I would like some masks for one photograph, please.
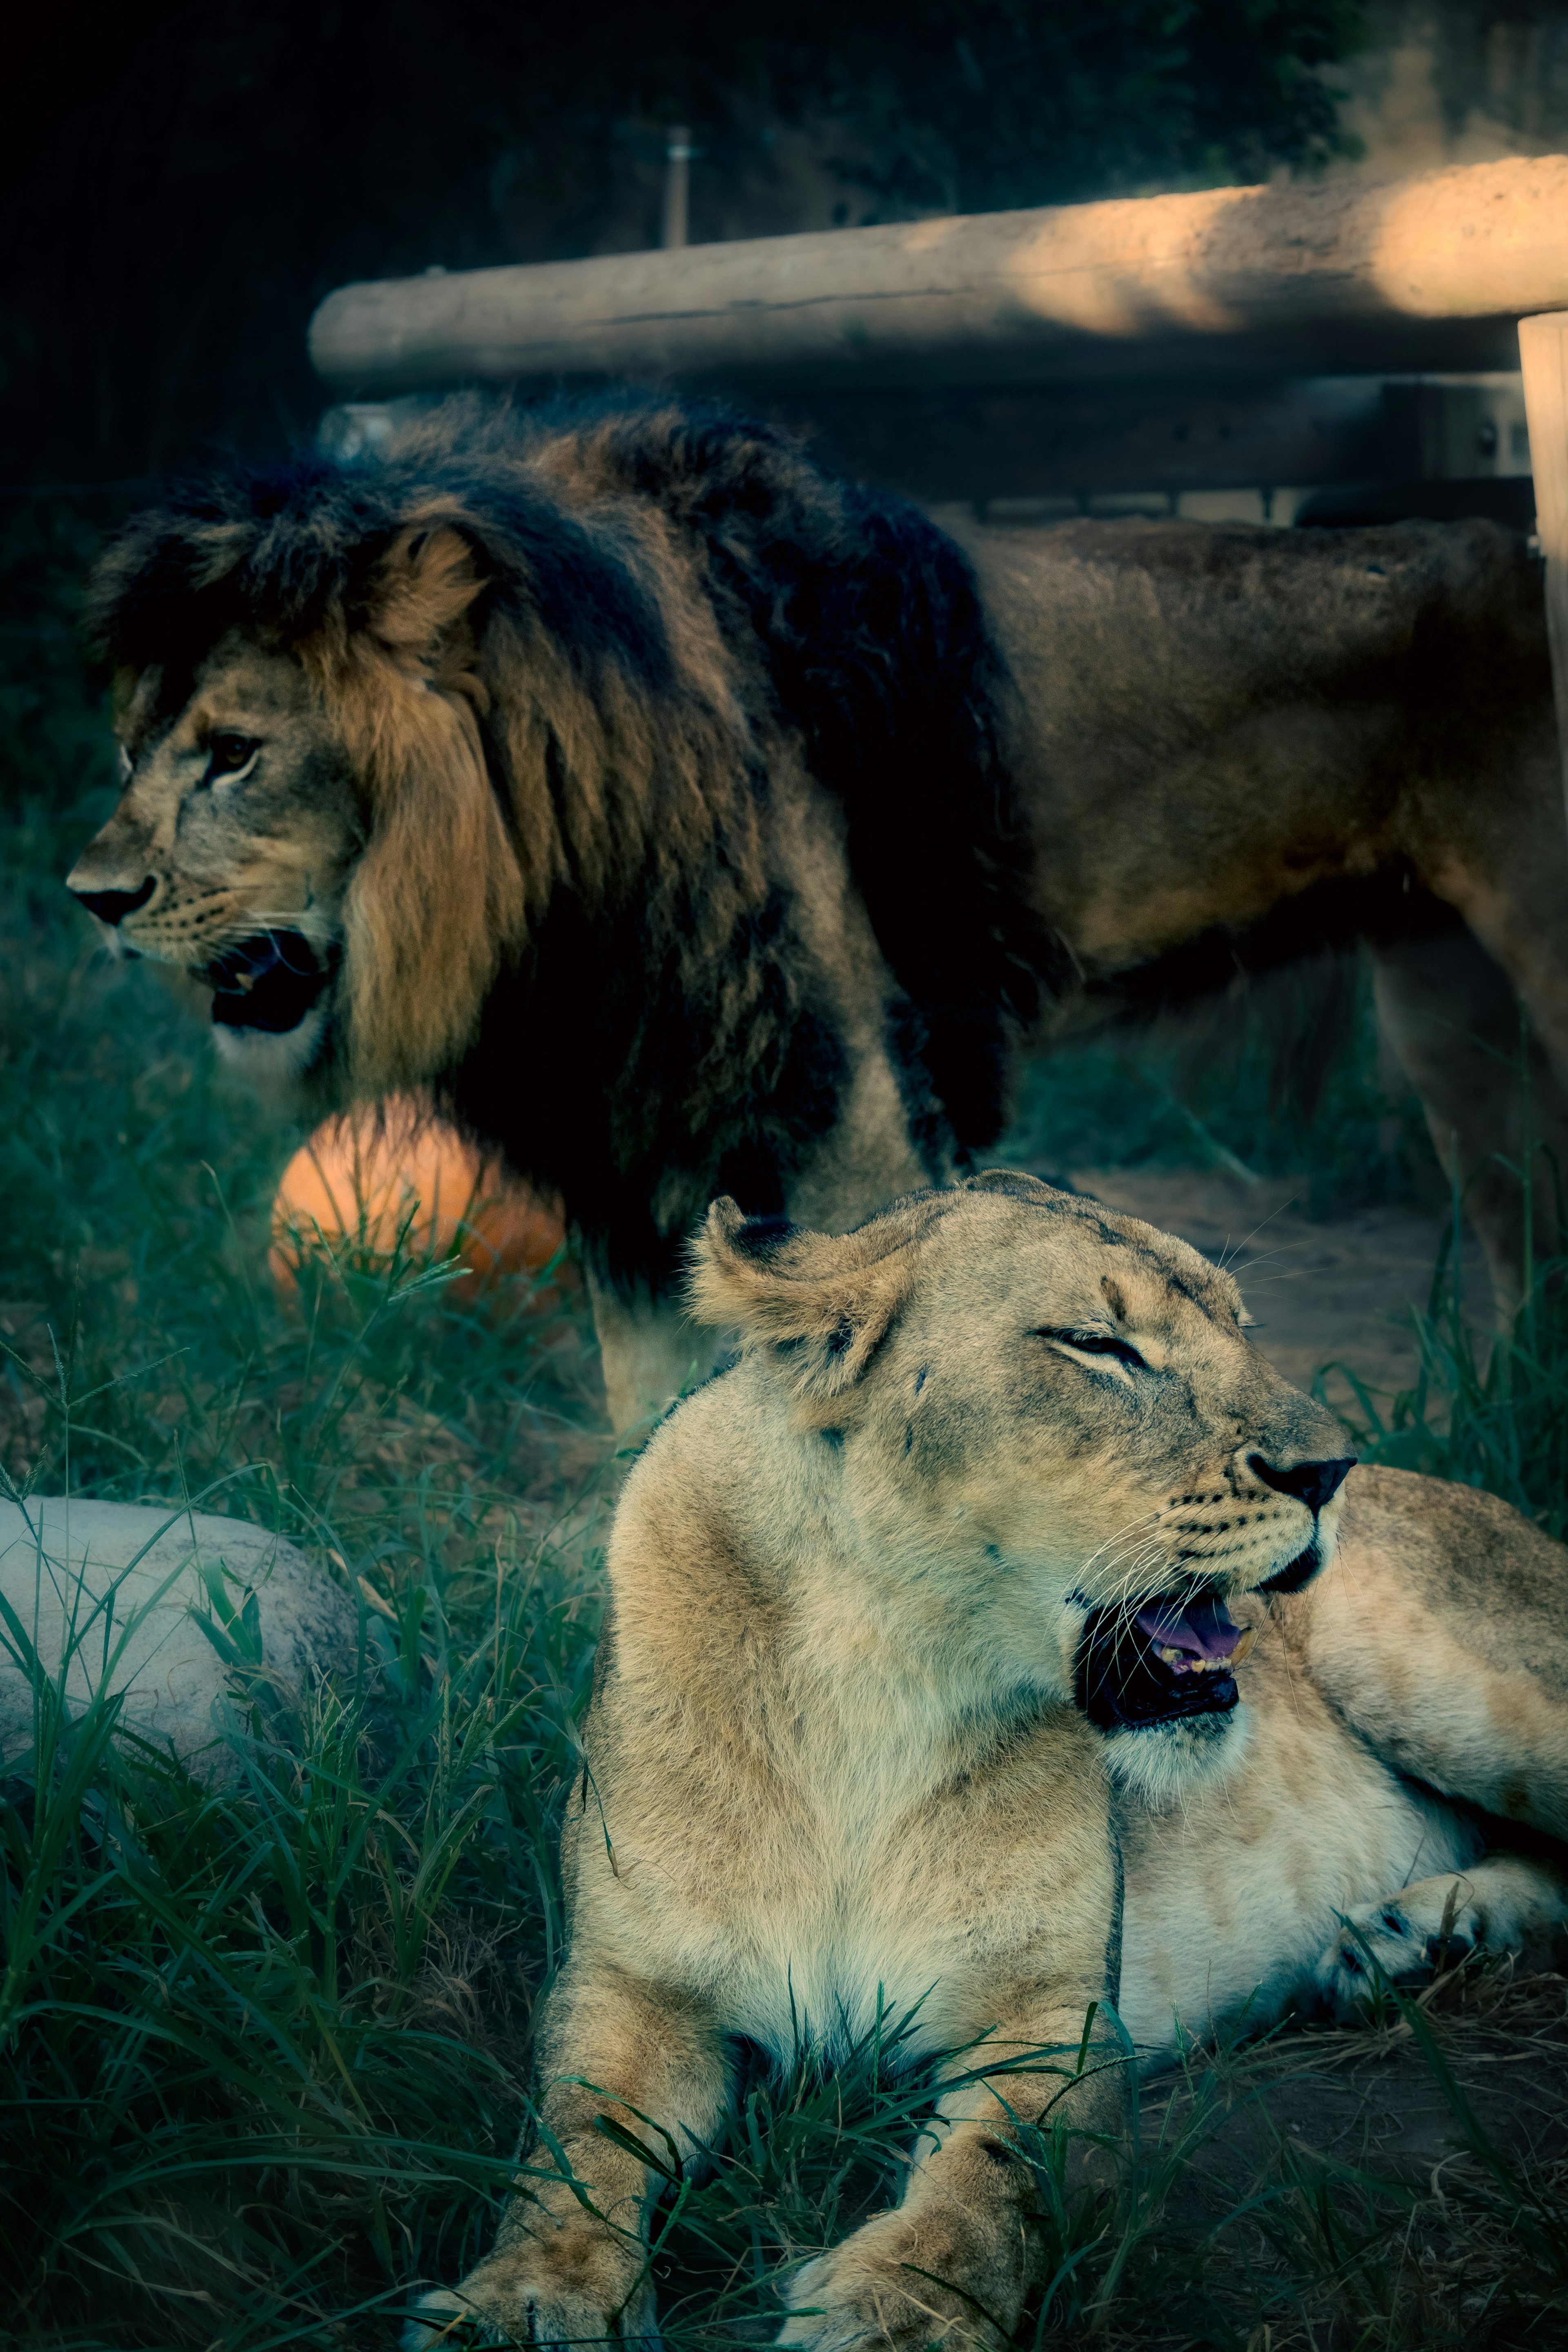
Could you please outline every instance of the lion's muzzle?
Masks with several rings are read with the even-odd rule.
[[[148,876],[136,889],[73,889],[72,894],[91,916],[111,929],[120,925],[124,919],[146,905],[153,896],[156,886],[155,877]]]
[[[321,953],[298,930],[269,930],[246,940],[214,958],[195,975],[214,991],[212,1021],[219,1026],[283,1034],[297,1028],[330,985],[342,957],[335,946]]]

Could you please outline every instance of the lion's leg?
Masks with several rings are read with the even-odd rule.
[[[1393,1984],[1413,1985],[1479,1950],[1510,1952],[1531,1959],[1550,1958],[1553,1938],[1568,1921],[1568,1877],[1552,1863],[1507,1853],[1489,1853],[1463,1873],[1446,1873],[1401,1887],[1381,1901],[1347,1914],[1347,1928],[1333,1939],[1317,1966],[1317,1983],[1324,2002],[1342,2016],[1352,2016],[1372,1990],[1373,1969]]]
[[[1361,1737],[1399,1772],[1483,1811],[1568,1840],[1568,1551],[1497,1498],[1475,1489],[1397,1471],[1359,1468],[1347,1480],[1338,1555],[1300,1597],[1277,1603],[1290,1646],[1299,1648],[1312,1680]]]
[[[613,2339],[656,2341],[647,2241],[647,2216],[674,2172],[711,2137],[731,2094],[722,2039],[710,2021],[681,1997],[605,1969],[568,1969],[550,1996],[542,2027],[540,2129],[523,2181],[503,2215],[494,2251],[456,2288],[425,2297],[405,2336],[405,2352],[463,2339],[446,2332],[466,2318],[486,2341],[552,2347]],[[647,2162],[597,2126],[603,2117],[650,2151]]]
[[[1063,2000],[1058,1995],[985,2044],[1030,2069],[970,2082],[944,2096],[911,2166],[902,2200],[797,2271],[788,2289],[789,2315],[777,2340],[781,2345],[841,2352],[860,2347],[918,2352],[932,2346],[999,2347],[1010,2339],[1036,2276],[1040,2184],[1023,2142],[1059,2123],[1099,2142],[1119,2138],[1125,2127],[1129,2066],[1102,2022],[1086,2035],[1089,1997]]]
[[[1412,848],[1428,887],[1460,913],[1470,931],[1505,975],[1517,1002],[1524,1006],[1562,1087],[1568,1090],[1568,827],[1564,819],[1556,728],[1549,706],[1542,706],[1533,721],[1502,755],[1497,773],[1474,779],[1461,813],[1436,801],[1419,824]]]
[[[713,1367],[721,1348],[720,1339],[690,1320],[679,1296],[641,1288],[628,1296],[589,1271],[587,1284],[600,1349],[610,1421],[618,1436],[634,1433],[659,1418],[676,1398],[706,1377]]]
[[[1524,1267],[1522,1192],[1517,1174],[1528,1145],[1539,1145],[1533,1170],[1534,1255],[1539,1261],[1562,1248],[1558,1220],[1559,1171],[1568,1194],[1568,1102],[1542,1048],[1531,1039],[1528,1046],[1529,1090],[1522,1087],[1521,1010],[1504,974],[1471,935],[1457,931],[1373,949],[1376,1003],[1384,1031],[1418,1094],[1441,1165],[1462,1187],[1464,1204],[1482,1244],[1500,1306],[1511,1308],[1521,1297]]]

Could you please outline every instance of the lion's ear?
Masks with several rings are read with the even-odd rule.
[[[899,1203],[851,1234],[835,1237],[792,1225],[780,1217],[747,1218],[728,1196],[715,1202],[693,1246],[689,1295],[691,1312],[700,1322],[739,1326],[743,1347],[772,1351],[791,1387],[807,1402],[840,1400],[863,1375],[898,1313],[915,1276],[921,1244],[944,1209],[944,1195],[921,1195]]]
[[[392,541],[376,566],[371,591],[371,627],[375,635],[399,660],[439,671],[451,633],[486,583],[479,552],[472,540],[449,519],[411,522]]]
[[[481,726],[488,697],[471,665],[473,646],[464,615],[485,583],[480,558],[468,535],[449,520],[436,518],[405,525],[378,562],[368,604],[338,642],[329,634],[303,655],[317,667],[362,796],[366,838],[349,883],[343,911],[348,1077],[356,1093],[377,1093],[429,1083],[465,1050],[502,957],[521,935],[526,912],[521,869],[490,779]]]

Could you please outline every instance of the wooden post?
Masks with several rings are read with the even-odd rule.
[[[1565,794],[1568,799],[1568,312],[1557,311],[1521,319],[1519,333],[1539,538],[1545,562],[1545,592],[1557,719]]]
[[[687,247],[689,236],[689,168],[692,153],[689,128],[679,124],[668,129],[666,154],[662,241],[664,249],[679,249]]]

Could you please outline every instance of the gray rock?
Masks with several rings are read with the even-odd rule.
[[[8,1763],[34,1746],[36,1664],[58,1688],[62,1666],[69,1712],[77,1716],[95,1692],[123,1693],[120,1724],[176,1753],[204,1780],[230,1780],[238,1773],[245,1719],[234,1695],[259,1695],[274,1708],[299,1701],[324,1674],[355,1674],[361,1613],[353,1601],[289,1543],[251,1524],[214,1515],[35,1496],[21,1506],[0,1502],[0,1754]]]

